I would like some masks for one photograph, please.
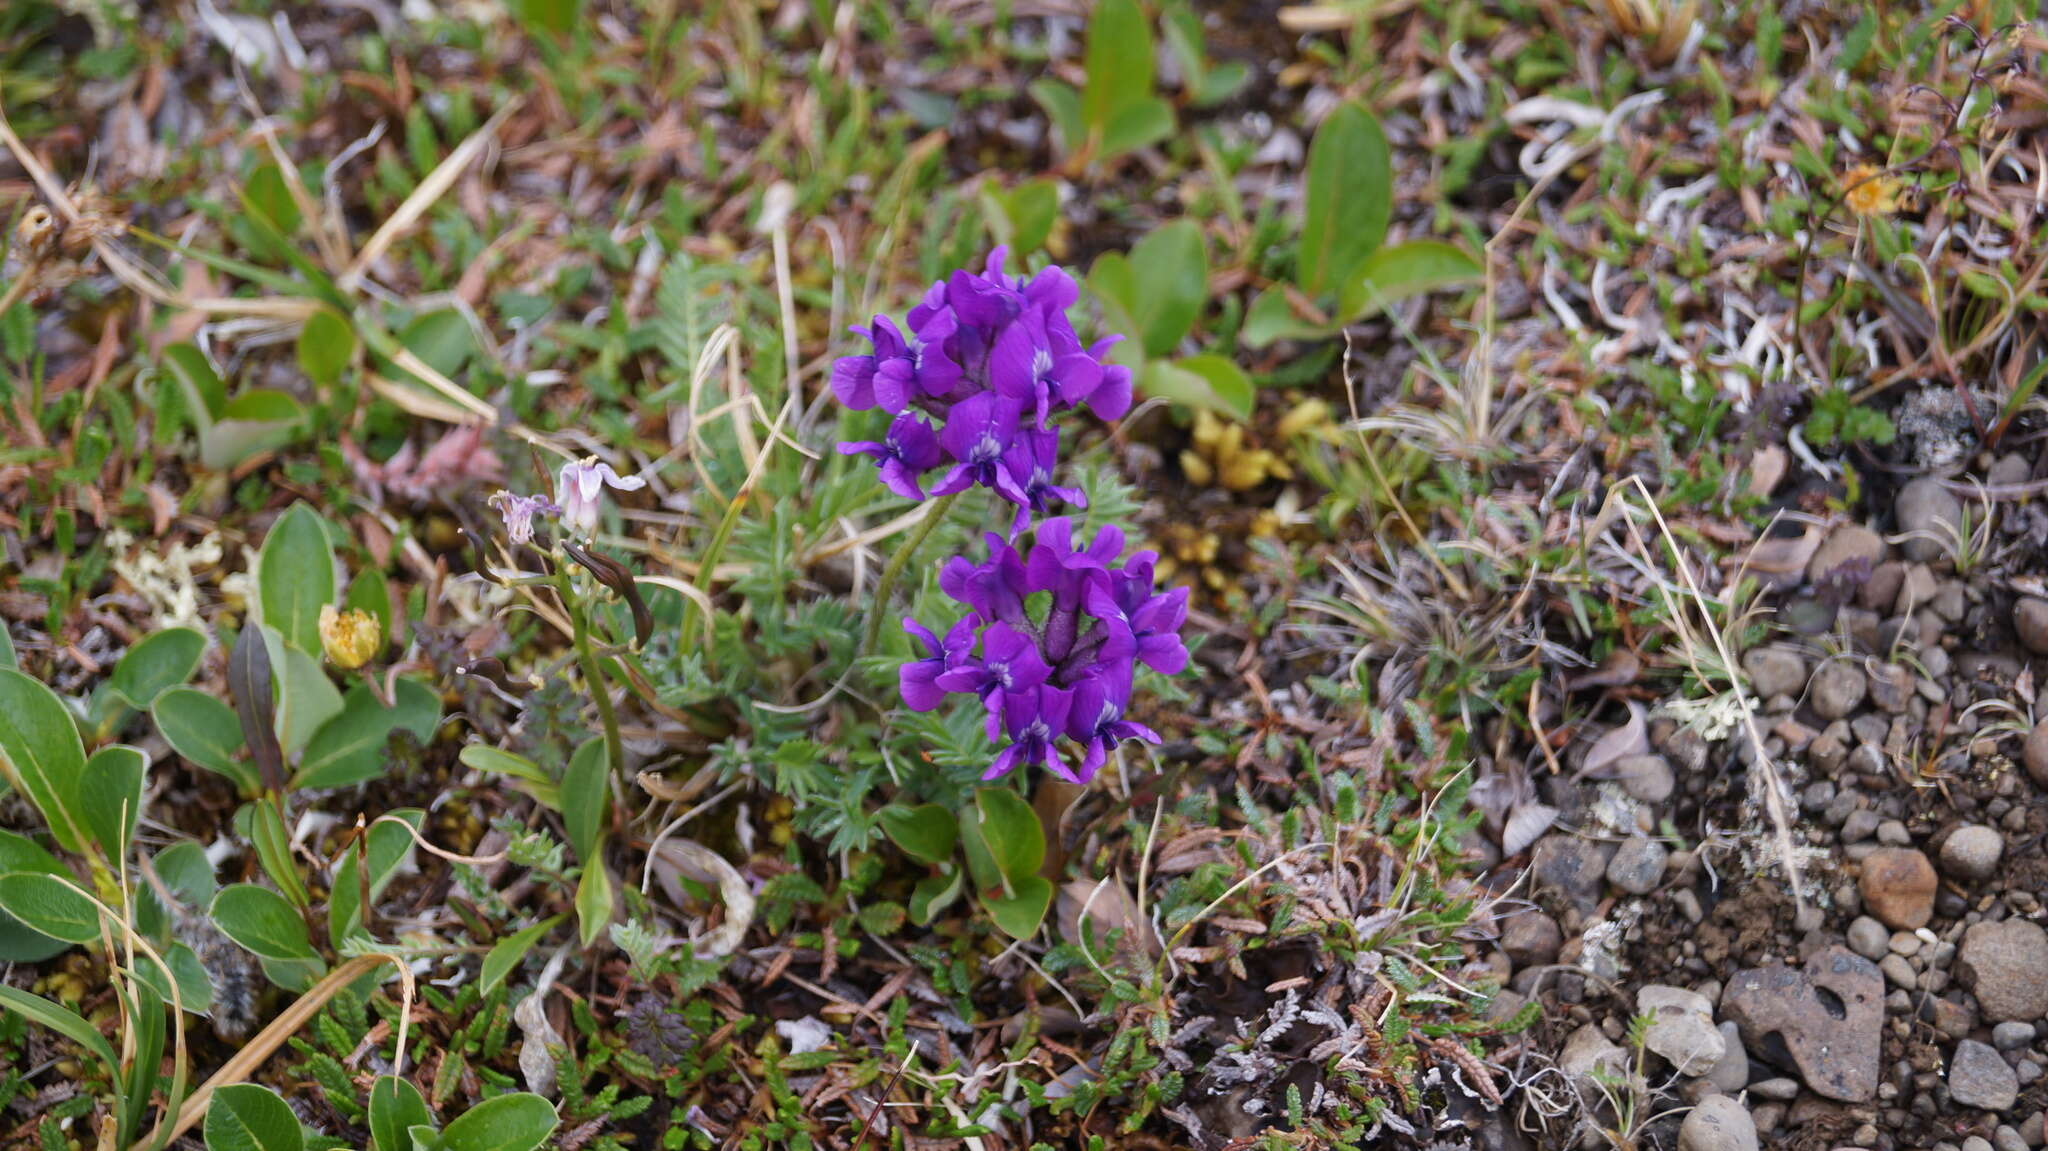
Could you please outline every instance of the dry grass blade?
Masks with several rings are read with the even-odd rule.
[[[503,123],[521,104],[516,97],[497,111],[486,123],[454,149],[414,190],[366,242],[338,282],[344,291],[354,292],[367,273],[393,243],[418,223],[432,205],[453,186],[456,179],[483,150]]]

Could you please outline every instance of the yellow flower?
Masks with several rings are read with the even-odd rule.
[[[331,663],[345,670],[352,670],[361,666],[377,653],[382,644],[382,629],[376,617],[360,609],[339,611],[332,605],[324,605],[319,616],[319,629],[325,654]]]
[[[1843,177],[1845,202],[1852,212],[1865,217],[1891,214],[1899,208],[1902,200],[1900,181],[1868,163],[1852,167]]]

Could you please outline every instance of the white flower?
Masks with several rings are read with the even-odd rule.
[[[595,532],[599,521],[600,502],[606,486],[627,492],[645,487],[645,480],[639,476],[621,477],[607,464],[593,456],[564,465],[559,474],[558,493],[563,526],[572,534],[587,538]]]

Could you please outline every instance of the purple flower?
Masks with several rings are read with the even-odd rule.
[[[989,626],[983,636],[980,659],[964,658],[936,679],[936,686],[948,692],[974,692],[991,712],[989,719],[990,739],[996,738],[996,714],[1000,712],[1007,693],[1036,689],[1047,680],[1052,671],[1040,654],[1035,641],[1006,624],[998,622]]]
[[[1026,623],[1024,601],[1030,590],[1023,558],[1001,538],[991,533],[988,538],[992,554],[988,563],[977,565],[963,556],[952,557],[942,569],[940,581],[942,590],[951,598],[971,609],[975,618],[984,623],[1003,622],[1020,627]]]
[[[910,500],[922,500],[925,496],[918,482],[922,474],[939,465],[943,457],[937,436],[923,418],[911,413],[904,413],[893,420],[883,441],[841,442],[837,449],[841,455],[865,454],[877,460],[880,465],[880,478],[890,490]]]
[[[1093,779],[1113,749],[1125,739],[1138,739],[1156,746],[1161,738],[1148,726],[1123,718],[1131,690],[1131,681],[1126,664],[1122,675],[1107,670],[1090,676],[1075,685],[1066,731],[1067,736],[1082,747],[1083,754],[1078,776],[1083,784]]]
[[[1018,508],[1011,529],[1012,536],[1020,535],[1029,524],[1031,513],[1048,511],[1054,499],[1081,510],[1088,506],[1085,494],[1077,487],[1055,485],[1052,481],[1052,472],[1058,461],[1058,432],[1026,429],[1021,431],[1005,455],[1004,463],[1012,475],[1021,477],[1025,500]]]
[[[929,653],[924,657],[907,661],[899,668],[899,688],[905,704],[913,710],[923,712],[936,708],[947,690],[936,685],[936,681],[962,660],[974,645],[973,620],[965,617],[951,628],[943,641],[913,619],[906,617],[902,621],[905,631],[920,641]]]
[[[1087,609],[1095,617],[1117,623],[1130,638],[1134,658],[1163,675],[1177,674],[1187,666],[1189,655],[1180,634],[1187,615],[1188,589],[1182,586],[1161,594],[1153,595],[1153,555],[1147,551],[1136,556],[1119,571],[1103,573],[1092,581],[1087,598]]]
[[[981,779],[990,780],[1003,776],[1021,764],[1039,764],[1069,782],[1081,782],[1067,765],[1055,743],[1065,728],[1073,702],[1073,692],[1046,683],[1031,691],[1019,691],[1005,695],[1001,714],[1003,731],[1013,741],[995,759]]]
[[[560,471],[557,484],[561,507],[561,520],[566,530],[580,537],[589,537],[597,529],[603,491],[607,487],[624,491],[637,490],[645,486],[645,480],[639,476],[621,477],[610,466],[593,456],[564,465]]]
[[[1122,365],[1110,363],[1107,358],[1110,348],[1122,340],[1121,336],[1113,335],[1099,340],[1088,347],[1087,354],[1103,364],[1101,380],[1087,401],[1091,411],[1101,418],[1111,420],[1121,419],[1129,411],[1132,402],[1133,382],[1131,369]]]
[[[1018,433],[1019,410],[1013,402],[993,393],[981,393],[960,402],[952,409],[939,436],[941,446],[957,463],[932,489],[933,496],[956,493],[976,484],[996,490],[1005,499],[1023,506],[1029,500],[1020,477],[1012,471],[1004,456]]]
[[[486,504],[499,512],[506,526],[509,538],[515,544],[529,544],[533,537],[533,519],[535,515],[552,515],[561,513],[563,509],[544,495],[519,496],[502,489],[490,496]]]
[[[1051,412],[1081,404],[1097,389],[1103,378],[1103,366],[1083,349],[1062,312],[1043,309],[1031,309],[1007,326],[996,340],[990,358],[990,381],[996,391],[1035,413],[1038,428],[1044,428]]]
[[[887,316],[877,315],[871,327],[850,329],[869,338],[874,349],[871,355],[842,357],[833,364],[832,385],[836,396],[849,407],[859,411],[879,407],[893,414],[902,412],[914,401],[927,394],[943,394],[962,376],[961,368],[946,355],[943,342],[954,333],[956,321],[949,312],[936,312],[913,324],[911,336],[906,337]]]

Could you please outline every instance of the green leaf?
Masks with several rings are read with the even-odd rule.
[[[529,34],[544,33],[559,38],[566,38],[571,35],[580,16],[581,0],[512,0],[506,7]]]
[[[980,899],[999,929],[1016,939],[1027,939],[1036,933],[1050,906],[1054,891],[1052,884],[1042,877],[1031,875],[1013,881],[1014,894],[1009,896],[993,891],[984,891]]]
[[[282,1098],[267,1088],[250,1084],[232,1084],[216,1089],[209,1103],[202,1128],[207,1151],[303,1151],[304,1133],[294,1113]]]
[[[236,758],[244,746],[240,722],[231,707],[202,690],[188,687],[175,687],[158,694],[149,709],[161,735],[179,755],[195,765],[233,780],[242,795],[253,796],[261,787],[254,765]]]
[[[1063,151],[1070,154],[1079,150],[1086,141],[1088,129],[1083,119],[1081,95],[1069,85],[1049,78],[1041,78],[1028,85],[1027,90],[1045,112]]]
[[[921,926],[929,925],[935,917],[958,898],[962,891],[964,872],[954,867],[943,873],[925,877],[916,884],[909,903],[912,921]]]
[[[274,632],[264,628],[265,640],[276,641],[272,649],[272,667],[275,671],[278,696],[275,721],[275,728],[284,755],[298,755],[307,747],[315,733],[345,707],[343,696],[323,670],[316,656],[282,643]]]
[[[545,1143],[557,1126],[558,1119],[554,1106],[544,1098],[530,1093],[513,1093],[485,1100],[450,1122],[441,1134],[440,1151],[534,1151]]]
[[[463,747],[458,755],[459,761],[468,767],[538,783],[550,784],[555,781],[537,764],[523,756],[484,744],[472,743]]]
[[[309,315],[296,342],[296,357],[301,368],[314,383],[324,389],[337,385],[355,355],[357,341],[353,328],[345,317],[330,309],[322,308]]]
[[[1171,354],[1185,338],[1207,300],[1207,261],[1200,227],[1192,220],[1178,220],[1153,230],[1134,247],[1129,256],[1111,252],[1099,257],[1088,275],[1088,287],[1104,304],[1112,325],[1134,337],[1148,358]]]
[[[4,910],[0,910],[0,962],[40,962],[68,949],[72,943],[31,929]],[[0,831],[0,874],[17,873],[37,873],[69,879],[70,875],[55,857],[28,838],[10,832]]]
[[[125,745],[110,745],[100,749],[85,764],[79,784],[79,797],[85,819],[95,838],[111,862],[125,860],[139,816],[148,764],[147,757],[140,749]]]
[[[375,1081],[369,1096],[368,1115],[371,1137],[371,1151],[413,1151],[413,1143],[409,1131],[412,1127],[433,1127],[433,1115],[420,1091],[409,1080],[389,1075],[381,1075]]]
[[[151,862],[156,874],[174,898],[193,909],[205,908],[210,905],[218,889],[213,866],[202,844],[194,840],[182,840],[159,851]]]
[[[1154,80],[1153,41],[1144,13],[1135,0],[1099,0],[1089,21],[1084,60],[1085,86],[1081,96],[1081,118],[1089,135],[1106,140],[1111,124],[1129,108],[1151,97]]]
[[[194,951],[186,944],[174,943],[162,952],[169,969],[169,974],[150,957],[139,950],[136,954],[136,964],[130,973],[139,981],[145,984],[166,1003],[177,1001],[185,1012],[204,1015],[212,1009],[212,985],[210,977]],[[174,983],[177,990],[176,997],[171,993]]]
[[[344,787],[382,777],[386,766],[384,751],[399,717],[397,709],[384,707],[368,685],[358,683],[349,690],[339,711],[315,732],[307,744],[291,783],[293,790]]]
[[[295,235],[302,221],[302,215],[280,169],[273,163],[265,163],[254,170],[244,182],[241,190],[243,203],[249,210],[258,215],[283,238]]]
[[[418,809],[400,809],[388,813],[372,825],[360,846],[352,843],[335,867],[329,900],[328,917],[331,943],[339,951],[345,938],[362,924],[363,871],[361,858],[367,855],[368,895],[374,905],[414,847],[415,840],[406,827],[417,831],[424,825],[425,813]]]
[[[169,371],[184,393],[188,412],[201,426],[201,437],[203,441],[206,428],[219,418],[227,403],[225,386],[205,355],[193,344],[180,342],[166,347],[163,353],[164,368]]]
[[[601,858],[603,840],[602,836],[594,846],[597,855],[584,864],[574,901],[579,921],[579,936],[582,946],[589,947],[601,935],[613,916],[616,898],[613,884]]]
[[[1376,118],[1360,104],[1348,101],[1332,111],[1319,127],[1310,148],[1306,165],[1304,223],[1297,256],[1297,283],[1310,297],[1320,297],[1345,285],[1351,272],[1379,246],[1391,215],[1392,173],[1388,144]]]
[[[475,335],[464,316],[453,308],[418,315],[399,332],[399,342],[429,366],[445,376],[452,377],[459,374],[475,350]]]
[[[1373,252],[1345,282],[1340,301],[1340,313],[1348,324],[1375,314],[1390,303],[1441,288],[1469,283],[1482,278],[1483,270],[1479,263],[1459,248],[1439,240],[1413,240]]]
[[[117,662],[109,680],[112,690],[133,708],[148,709],[159,694],[188,680],[197,667],[206,643],[205,636],[192,628],[175,627],[158,630],[130,647]]]
[[[0,984],[0,1009],[18,1014],[29,1021],[61,1035],[77,1044],[103,1068],[113,1068],[119,1065],[112,1047],[93,1025],[75,1013],[61,1005],[5,984]]]
[[[294,504],[270,529],[257,562],[257,571],[262,623],[278,632],[288,644],[307,654],[319,654],[322,649],[318,624],[321,609],[334,603],[336,596],[334,560],[331,543],[316,511],[304,502]]]
[[[1043,863],[1045,851],[1045,836],[1037,814],[1018,793],[1007,788],[981,788],[975,792],[974,813],[976,828],[994,867],[1008,886],[1021,879],[1035,875]]]
[[[280,810],[274,799],[265,797],[244,805],[241,811],[247,813],[247,835],[265,872],[292,903],[302,909],[310,906],[310,898],[298,872]]]
[[[1014,256],[1021,257],[1044,246],[1058,218],[1058,185],[1053,180],[1040,178],[1023,182],[1008,190],[1001,189],[991,182],[984,184],[981,194],[984,216],[997,243],[1008,246]]]
[[[0,876],[0,905],[32,930],[45,936],[74,944],[89,944],[100,940],[100,915],[96,904],[66,877],[38,872],[16,872]]]
[[[60,846],[74,853],[85,854],[91,841],[87,824],[79,808],[78,787],[85,760],[82,743],[70,712],[55,693],[38,681],[16,670],[0,670],[0,774],[34,803]]]
[[[1170,137],[1176,128],[1171,105],[1159,98],[1150,97],[1121,109],[1103,130],[1101,156],[1106,159],[1140,149]]]
[[[578,862],[589,863],[596,858],[594,852],[604,826],[610,797],[606,749],[602,738],[593,737],[577,747],[572,754],[561,784],[564,827]]]
[[[562,922],[563,916],[556,915],[498,940],[489,949],[482,962],[479,992],[486,997],[503,982],[538,942]]]
[[[1245,345],[1254,349],[1263,348],[1279,340],[1313,340],[1331,337],[1340,329],[1334,325],[1319,325],[1302,319],[1296,315],[1284,292],[1276,288],[1262,292],[1253,298],[1240,332],[1240,338]]]
[[[0,626],[0,669],[19,670],[19,659],[10,634],[4,626]]]
[[[432,743],[439,728],[442,716],[441,697],[428,685],[412,678],[400,678],[395,681],[393,707],[394,729],[408,732],[422,745]]]
[[[1201,354],[1174,361],[1150,361],[1145,364],[1137,379],[1137,388],[1146,395],[1220,412],[1241,420],[1249,418],[1254,404],[1254,384],[1248,375],[1231,360],[1215,354]]]
[[[234,942],[259,957],[280,960],[318,960],[318,955],[311,943],[304,921],[290,902],[270,889],[247,883],[237,883],[221,889],[211,905],[210,914],[216,926]]]
[[[913,807],[892,805],[883,809],[879,817],[884,832],[900,849],[917,861],[934,865],[950,860],[957,844],[959,831],[958,822],[951,812],[936,804],[926,804]]]

